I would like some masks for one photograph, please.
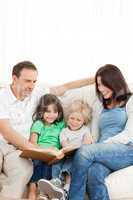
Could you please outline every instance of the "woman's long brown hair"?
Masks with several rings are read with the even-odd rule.
[[[121,106],[125,106],[128,100],[132,93],[131,93],[123,75],[119,68],[114,65],[110,64],[107,64],[98,69],[95,76],[96,88],[96,92],[100,100],[102,101],[104,108],[108,108],[106,107],[114,100],[119,103],[120,103]],[[107,87],[113,91],[113,94],[111,98],[109,99],[104,99],[98,88],[98,86],[97,77],[101,77],[101,81],[103,85]]]

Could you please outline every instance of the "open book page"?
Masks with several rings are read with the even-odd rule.
[[[79,148],[79,146],[77,145],[69,145],[65,147],[60,150],[57,150],[53,148],[42,149],[40,148],[32,148],[27,150],[23,150],[21,154],[20,153],[20,157],[33,159],[33,160],[37,159],[35,160],[41,160],[49,164],[52,164],[60,160],[65,156],[67,155],[71,155],[75,150]]]
[[[30,148],[32,149],[25,150],[24,149],[20,155],[20,157],[26,158],[30,158],[36,160],[34,159],[41,160],[48,163],[50,161],[54,159],[58,156],[58,150],[51,148],[44,149],[38,148]]]
[[[69,145],[67,146],[62,148],[59,152],[63,152],[65,158],[66,155],[67,156],[72,155],[75,151],[76,150],[81,146],[78,145]],[[49,162],[48,164],[52,164],[60,160],[59,156],[58,158],[56,157],[54,158],[50,161]],[[62,156],[61,160],[63,158]]]
[[[81,146],[78,145],[69,145],[65,147],[64,147],[61,149],[65,155],[70,155],[71,154]]]

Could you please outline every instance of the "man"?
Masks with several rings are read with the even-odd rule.
[[[32,161],[25,159],[19,157],[20,150],[30,148],[35,146],[28,141],[29,135],[32,122],[32,115],[38,101],[40,97],[46,93],[50,92],[58,95],[63,94],[66,90],[70,89],[75,88],[75,82],[73,82],[56,87],[50,88],[49,89],[43,86],[35,87],[37,80],[38,72],[36,66],[32,63],[28,61],[24,61],[17,64],[13,67],[12,74],[12,84],[0,90],[0,134],[0,169],[5,173],[6,177],[6,183],[1,185],[0,197],[1,199],[5,197],[20,198],[22,197],[25,187],[29,180],[32,174]],[[84,86],[88,83],[88,79],[84,79],[86,80],[81,80],[80,86]]]

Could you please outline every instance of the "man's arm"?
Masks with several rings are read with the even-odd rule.
[[[59,86],[53,87],[50,88],[50,93],[60,96],[62,95],[68,90],[81,87],[88,85],[94,84],[95,82],[95,78],[93,77],[89,78],[87,78],[74,81],[70,82],[64,84]]]
[[[35,145],[30,143],[27,139],[17,132],[12,128],[9,122],[9,120],[5,119],[0,119],[0,132],[3,137],[9,142],[7,143],[10,143],[22,150],[25,149],[27,149],[32,148],[37,146]]]

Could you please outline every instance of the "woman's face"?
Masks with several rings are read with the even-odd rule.
[[[112,97],[113,93],[113,91],[109,88],[103,85],[102,80],[101,82],[101,78],[99,75],[97,78],[98,89],[99,91],[102,95],[104,99],[108,99]]]

